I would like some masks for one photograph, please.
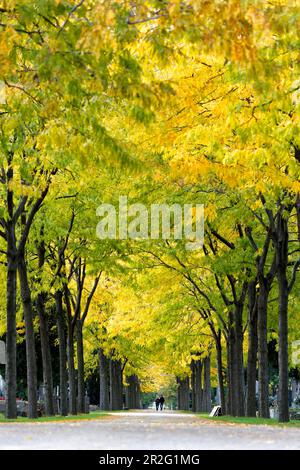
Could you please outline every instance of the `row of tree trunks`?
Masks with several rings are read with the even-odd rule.
[[[37,418],[37,373],[35,343],[35,339],[33,323],[33,309],[31,295],[31,291],[28,280],[27,268],[25,258],[25,253],[21,251],[18,262],[18,268],[20,284],[21,297],[24,315],[26,335],[27,384],[28,390],[28,417],[33,418]],[[43,370],[43,378],[45,390],[45,415],[54,415],[53,384],[51,357],[49,339],[48,323],[45,308],[45,293],[38,293],[36,306],[39,317],[41,346]],[[60,366],[61,371],[61,391],[62,401],[61,411],[63,415],[67,414],[66,410],[67,396],[67,381],[63,379],[66,373],[66,368],[62,358]],[[65,346],[62,336],[62,314],[59,315],[60,321],[58,327],[58,332],[60,348],[60,356],[63,356],[63,350]],[[7,415],[12,416],[11,404],[8,398],[7,409]],[[42,256],[39,260],[39,266],[42,267],[43,263]],[[13,280],[14,284],[17,282],[14,274]],[[58,310],[59,301],[56,305]],[[62,304],[59,309],[62,311]]]
[[[177,393],[177,397],[178,409],[181,410],[188,411],[190,408],[190,394],[189,377],[182,379],[178,377],[176,378],[178,386]]]
[[[33,321],[33,308],[31,290],[28,279],[27,267],[25,257],[25,252],[21,250],[18,262],[18,268],[20,284],[21,297],[25,323],[26,349],[27,373],[28,405],[28,418],[37,418],[37,371],[36,358],[35,339]],[[45,395],[45,413],[48,417],[54,414],[53,385],[51,356],[49,340],[48,322],[45,310],[45,293],[41,292],[37,295],[36,307],[39,318],[40,330],[40,335],[42,358],[44,387]],[[42,245],[38,248],[39,264],[39,268],[43,268],[45,252]]]
[[[17,415],[16,402],[16,312],[17,274],[19,274],[21,297],[25,324],[27,379],[28,417],[37,418],[37,371],[34,326],[34,312],[32,300],[31,289],[28,278],[28,270],[25,258],[27,238],[34,216],[41,206],[49,188],[50,180],[50,175],[46,187],[27,213],[24,209],[27,199],[21,200],[15,214],[14,209],[13,193],[9,184],[7,192],[8,218],[4,225],[5,231],[2,235],[7,242],[7,339],[6,354],[7,358],[6,377],[7,390],[6,409],[6,417],[15,419]],[[98,285],[101,273],[96,276],[93,287],[88,296],[81,316],[81,295],[83,290],[86,271],[86,261],[80,258],[75,270],[77,285],[76,306],[74,316],[72,313],[73,299],[66,283],[62,292],[55,296],[57,328],[59,343],[60,364],[61,414],[65,415],[69,406],[69,413],[85,412],[85,394],[84,371],[83,340],[82,329],[94,294]],[[48,321],[45,305],[47,298],[47,293],[42,291],[37,294],[35,305],[39,320],[45,399],[45,414],[50,416],[54,414],[53,380]],[[58,278],[62,279],[61,269],[66,267],[65,253],[75,217],[73,213],[68,234],[66,238],[58,249],[54,279]],[[38,263],[39,271],[36,280],[36,284],[40,283],[41,272],[44,267],[46,250],[43,241],[37,245]],[[76,396],[76,385],[74,361],[74,336],[75,330],[77,344],[78,380],[77,384],[78,396]],[[21,230],[20,242],[16,242],[16,224],[21,217],[20,231]],[[8,183],[13,180],[13,172],[9,165],[6,177]],[[68,397],[66,372],[68,372],[69,402]],[[63,299],[66,307],[66,316],[63,307]],[[41,234],[41,240],[43,233],[43,228]]]
[[[76,326],[77,352],[78,376],[78,411],[82,413],[86,412],[85,407],[85,384],[84,361],[83,332],[84,323],[88,314],[90,304],[97,288],[100,278],[101,272],[95,277],[92,289],[89,293],[83,309],[82,310],[81,301],[82,292],[84,287],[86,266],[86,262],[85,259],[82,263],[82,268],[77,273],[77,306],[75,310]]]
[[[299,194],[295,203],[285,202],[285,196],[277,201],[277,208],[276,213],[268,207],[265,197],[261,193],[260,198],[267,216],[268,224],[263,224],[266,231],[266,238],[262,252],[257,258],[257,275],[259,284],[258,301],[258,369],[259,391],[259,416],[269,418],[268,354],[267,345],[267,312],[268,300],[273,281],[277,275],[279,300],[278,305],[278,353],[279,375],[278,400],[279,414],[279,422],[289,422],[288,383],[288,315],[289,295],[295,282],[297,271],[299,267],[299,258],[294,265],[291,283],[288,282],[289,254],[288,250],[289,238],[289,218],[293,209],[296,209],[298,233],[298,241],[300,241],[300,199]],[[267,255],[272,241],[274,253],[272,265],[269,271],[265,274]],[[247,235],[255,251],[259,252],[258,248],[249,229]]]
[[[6,402],[6,418],[17,418],[16,394],[17,384],[16,343],[16,306],[17,284],[17,273],[19,270],[19,275],[21,287],[21,296],[23,307],[27,309],[24,313],[26,335],[26,352],[29,363],[27,361],[27,377],[29,409],[29,413],[31,417],[35,417],[37,413],[36,409],[37,405],[37,394],[36,385],[37,381],[36,372],[36,363],[31,295],[28,283],[25,259],[25,249],[28,237],[33,220],[48,192],[51,179],[50,173],[48,174],[46,186],[34,203],[30,205],[32,199],[25,196],[18,197],[18,204],[15,200],[13,187],[14,175],[13,166],[14,152],[10,150],[7,154],[7,172],[2,167],[2,177],[6,184],[7,221],[2,218],[1,223],[5,231],[1,233],[1,237],[5,239],[6,243],[6,263],[7,267],[6,316],[7,320],[6,341],[6,385],[7,389]],[[16,239],[16,227],[18,227],[19,240]],[[28,214],[27,221],[25,214]],[[19,225],[20,218],[22,219]]]
[[[99,348],[98,354],[99,356],[99,385],[100,389],[99,400],[99,406],[101,410],[118,410],[123,409],[123,378],[122,363],[121,361],[106,357],[102,348]]]
[[[75,294],[65,283],[64,290],[64,295],[67,314],[67,340],[68,346],[67,350],[68,358],[69,387],[70,414],[85,413],[85,387],[84,364],[83,329],[85,320],[88,314],[89,308],[99,282],[101,272],[95,277],[93,286],[83,304],[83,294],[86,277],[86,259],[81,257],[77,258],[76,255],[71,262],[69,267],[70,271],[68,277],[69,281],[73,277],[76,282],[76,289]],[[76,395],[76,382],[74,362],[74,340],[76,339],[77,365],[77,398]],[[67,267],[66,261],[63,254],[62,264]],[[76,338],[74,337],[76,332]]]
[[[229,310],[228,319],[228,329],[224,334],[226,342],[227,356],[227,388],[228,388],[226,409],[227,413],[233,416],[245,416],[245,391],[244,374],[243,351],[243,311],[244,301],[237,303],[236,307]]]
[[[129,376],[126,379],[128,385],[126,389],[126,399],[127,407],[130,409],[140,409],[140,384],[137,375],[134,374]]]
[[[223,364],[222,353],[222,332],[221,328],[217,328],[212,318],[212,316],[211,307],[214,311],[216,314],[216,310],[213,306],[212,303],[210,308],[206,309],[205,308],[197,309],[202,319],[206,322],[208,322],[215,345],[216,353],[217,371],[218,383],[220,394],[220,399],[222,411],[223,414],[226,414],[226,404],[224,382]],[[193,374],[191,378],[193,381]],[[226,332],[225,335],[226,338]]]

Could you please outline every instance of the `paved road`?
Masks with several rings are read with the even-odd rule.
[[[183,414],[165,411],[161,412],[143,411],[115,413],[99,420],[70,422],[42,423],[9,423],[0,425],[0,449],[106,449],[110,450],[147,449],[155,450],[168,449],[192,449],[196,450],[209,449],[300,449],[300,428],[296,429],[265,426],[227,424],[223,423],[209,422],[191,414]]]

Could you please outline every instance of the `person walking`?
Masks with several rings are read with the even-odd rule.
[[[163,410],[165,400],[162,394],[159,399],[160,410]]]
[[[157,396],[155,400],[156,410],[157,412],[159,410],[160,402],[160,398]]]

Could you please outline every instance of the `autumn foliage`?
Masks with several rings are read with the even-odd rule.
[[[276,341],[279,371],[277,393],[280,421],[289,421],[288,392],[290,372],[297,364],[292,363],[292,342],[299,337],[299,309],[298,284],[300,228],[300,68],[299,64],[300,8],[298,0],[265,1],[259,0],[176,0],[122,1],[2,0],[0,7],[0,272],[3,287],[0,301],[1,331],[7,347],[6,381],[7,385],[6,417],[16,418],[17,370],[16,349],[26,340],[28,416],[37,417],[37,337],[41,350],[47,414],[55,413],[52,389],[60,384],[60,413],[84,411],[85,383],[100,365],[100,404],[105,408],[122,408],[123,384],[127,390],[137,382],[143,391],[154,391],[177,383],[181,407],[188,407],[190,386],[194,411],[210,410],[210,386],[219,386],[222,409],[233,416],[256,416],[256,379],[260,383],[258,400],[260,417],[269,417],[268,343]],[[96,210],[100,203],[116,204],[120,195],[127,195],[130,203],[205,204],[205,238],[202,250],[187,251],[183,240],[99,240],[96,235]],[[58,374],[52,374],[55,365],[51,356],[54,344],[59,350]]]

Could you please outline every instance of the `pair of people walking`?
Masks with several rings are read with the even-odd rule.
[[[163,396],[161,395],[159,398],[158,395],[155,401],[156,408],[157,412],[159,409],[163,411],[164,405],[165,400]]]

